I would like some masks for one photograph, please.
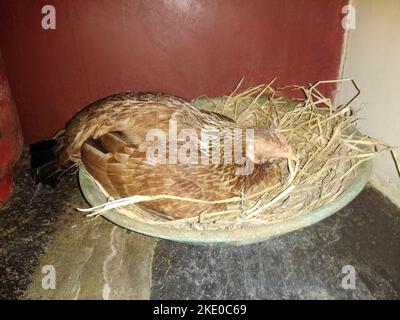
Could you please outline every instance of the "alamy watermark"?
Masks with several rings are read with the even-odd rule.
[[[342,272],[340,273],[344,274],[341,283],[342,288],[346,290],[355,290],[356,288],[356,271],[353,265],[346,265],[344,267],[343,265]]]
[[[171,119],[169,122],[168,135],[162,130],[157,128],[148,130],[146,137],[146,162],[149,164],[201,164],[206,165],[231,164],[235,163],[237,165],[235,174],[240,175],[246,175],[251,174],[254,168],[254,128],[248,128],[244,129],[238,128],[218,130],[214,128],[201,128],[200,134],[193,128],[185,128],[178,131],[176,120]]]
[[[349,4],[342,7],[341,13],[346,15],[342,18],[341,24],[342,22],[342,28],[346,30],[352,30],[356,29],[356,10],[354,6],[350,4]]]
[[[56,289],[56,271],[54,266],[52,265],[44,265],[42,268],[42,274],[44,274],[41,284],[43,289],[46,290],[52,289],[52,290]]]
[[[56,28],[56,10],[54,6],[52,5],[46,5],[42,7],[41,12],[41,13],[46,15],[41,19],[41,25],[44,30],[55,30]]]

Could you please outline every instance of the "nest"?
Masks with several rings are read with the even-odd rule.
[[[318,90],[318,86],[323,83],[331,83],[340,81],[322,81],[310,87],[292,86],[292,90],[301,90],[305,97],[301,99],[287,99],[272,88],[272,83],[257,86],[238,93],[242,80],[234,91],[228,96],[216,99],[202,97],[192,101],[203,109],[223,114],[246,126],[253,125],[276,128],[285,135],[290,145],[296,150],[298,161],[284,160],[279,163],[282,170],[282,178],[280,182],[256,194],[210,202],[182,197],[165,195],[151,196],[135,196],[114,200],[92,208],[79,210],[89,212],[89,216],[99,215],[108,210],[115,209],[129,217],[155,225],[161,224],[176,229],[214,230],[239,228],[285,220],[323,206],[337,198],[355,180],[360,165],[384,152],[390,151],[399,166],[394,147],[360,133],[356,126],[358,111],[351,108],[351,103],[360,92],[353,80],[339,80],[350,81],[356,87],[357,95],[345,105],[335,105]],[[165,198],[186,201],[209,203],[228,203],[227,211],[202,214],[200,216],[176,220],[169,220],[136,205],[142,202]],[[106,192],[98,185],[106,196]]]

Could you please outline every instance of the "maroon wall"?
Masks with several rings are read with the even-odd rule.
[[[59,0],[29,1],[1,0],[0,5],[0,48],[3,53],[11,89],[19,111],[26,142],[31,142],[53,134],[62,127],[69,118],[86,105],[99,98],[122,91],[157,90],[189,98],[204,94],[211,96],[230,92],[243,74],[247,80],[246,85],[266,82],[278,75],[278,85],[295,84],[305,84],[322,79],[337,78],[343,36],[341,8],[347,0],[249,0],[198,0],[96,1],[92,0],[66,1]],[[57,30],[43,30],[41,26],[41,7],[47,4],[55,5],[57,15]]]

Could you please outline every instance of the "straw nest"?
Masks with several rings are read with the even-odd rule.
[[[261,192],[247,197],[243,196],[216,201],[230,204],[228,211],[202,214],[198,217],[175,220],[169,220],[146,210],[137,205],[141,202],[164,198],[176,199],[182,201],[205,202],[200,200],[165,195],[151,196],[135,196],[114,200],[109,198],[98,183],[98,186],[110,201],[104,204],[88,209],[78,209],[88,212],[90,216],[97,216],[108,210],[113,209],[132,218],[154,225],[161,224],[170,228],[208,230],[242,228],[257,224],[266,224],[291,218],[299,214],[313,210],[326,204],[338,197],[354,180],[357,175],[360,164],[373,158],[384,152],[391,151],[398,167],[398,163],[394,147],[362,134],[356,129],[357,111],[351,108],[351,103],[360,92],[353,80],[339,80],[350,81],[355,87],[358,93],[345,105],[335,105],[318,90],[318,86],[323,83],[331,83],[340,81],[321,81],[310,87],[292,86],[293,90],[300,90],[305,94],[303,99],[288,100],[272,88],[272,83],[252,87],[239,93],[243,79],[229,96],[216,99],[204,97],[193,100],[199,107],[229,116],[244,125],[254,125],[277,128],[284,134],[290,144],[297,152],[298,161],[286,160],[279,163],[282,170],[282,180],[277,184]]]

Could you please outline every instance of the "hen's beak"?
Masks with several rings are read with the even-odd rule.
[[[292,150],[291,152],[287,153],[286,156],[287,159],[292,160],[297,162],[298,160],[298,159],[296,155]]]

